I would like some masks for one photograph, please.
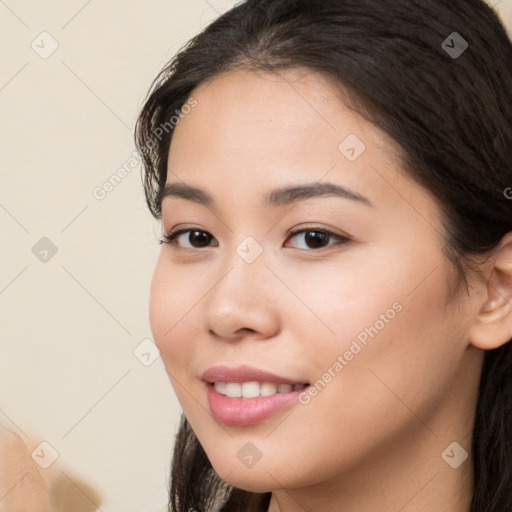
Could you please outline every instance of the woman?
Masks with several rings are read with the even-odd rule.
[[[512,512],[512,192],[512,46],[494,10],[478,0],[246,0],[216,20],[182,49],[157,78],[137,122],[136,141],[145,165],[144,183],[149,211],[163,223],[162,247],[152,280],[150,314],[153,333],[184,414],[176,441],[171,478],[170,505],[172,511],[415,511]]]

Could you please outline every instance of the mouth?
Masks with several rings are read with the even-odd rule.
[[[202,375],[206,390],[207,399],[212,415],[218,422],[232,426],[250,426],[264,421],[296,403],[300,394],[309,387],[310,383],[306,381],[299,381],[247,366],[232,368],[223,366],[211,368]]]
[[[301,391],[305,389],[309,386],[309,383],[300,384],[283,383],[279,384],[272,382],[262,382],[252,381],[239,383],[237,382],[218,382],[208,383],[214,387],[216,392],[222,395],[232,398],[241,398],[248,399],[252,398],[272,396],[278,393],[289,393],[293,391]]]
[[[278,386],[274,383],[260,382],[229,383],[216,382],[205,384],[208,403],[212,416],[220,423],[230,426],[241,426],[245,427],[257,424],[269,419],[286,409],[298,403],[299,395],[310,385],[308,384],[282,384]],[[230,393],[236,395],[251,395],[249,396],[229,396],[223,393]],[[267,395],[264,393],[273,393]],[[221,389],[220,393],[217,388]]]

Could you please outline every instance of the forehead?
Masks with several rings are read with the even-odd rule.
[[[256,193],[261,199],[270,190],[284,185],[328,181],[346,187],[366,197],[380,209],[384,205],[401,213],[411,207],[422,210],[424,216],[430,216],[436,205],[428,192],[421,188],[401,170],[401,150],[398,144],[377,127],[345,104],[341,95],[331,81],[314,72],[302,70],[291,70],[274,73],[253,72],[248,70],[239,70],[219,75],[196,88],[190,95],[198,103],[175,127],[169,153],[167,183],[185,183],[214,193],[220,202],[239,202],[240,207]]]
[[[347,173],[358,167],[357,162],[350,162],[340,151],[340,144],[347,139],[357,144],[356,151],[381,149],[381,158],[387,157],[396,159],[397,145],[376,127],[344,104],[330,82],[321,75],[306,70],[289,70],[276,73],[253,72],[248,70],[239,70],[222,74],[196,88],[191,95],[198,104],[180,120],[173,133],[168,161],[170,169],[183,167],[186,162],[190,168],[198,169],[206,164],[211,168],[221,159],[223,168],[238,168],[239,173],[245,170],[254,178],[269,169],[300,173],[302,168],[317,169],[318,179],[338,161],[345,165]]]

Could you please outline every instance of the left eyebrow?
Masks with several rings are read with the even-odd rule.
[[[315,182],[288,187],[284,187],[272,190],[264,196],[264,205],[275,207],[293,204],[310,198],[332,196],[338,197],[362,203],[368,206],[374,207],[373,203],[366,197],[346,187],[332,183],[326,182]],[[214,206],[214,199],[210,194],[199,188],[182,183],[173,183],[165,185],[159,194],[158,199],[161,203],[166,197],[178,197],[207,206]]]

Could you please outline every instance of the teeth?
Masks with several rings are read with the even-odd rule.
[[[271,396],[277,393],[287,393],[303,389],[307,385],[303,384],[279,384],[279,385],[269,382],[260,383],[255,381],[248,381],[250,382],[238,383],[215,382],[214,385],[215,390],[219,393],[232,398],[251,398]]]
[[[237,398],[241,397],[241,384],[239,383],[226,383],[225,386],[225,394],[229,397]]]
[[[226,383],[220,382],[216,382],[215,381],[214,386],[217,391],[218,392],[225,395],[226,393]]]
[[[261,384],[261,390],[260,392],[261,396],[270,396],[276,393],[277,391],[277,384],[265,382]]]
[[[244,398],[252,398],[260,396],[260,386],[258,382],[244,382],[241,386],[241,396]]]

